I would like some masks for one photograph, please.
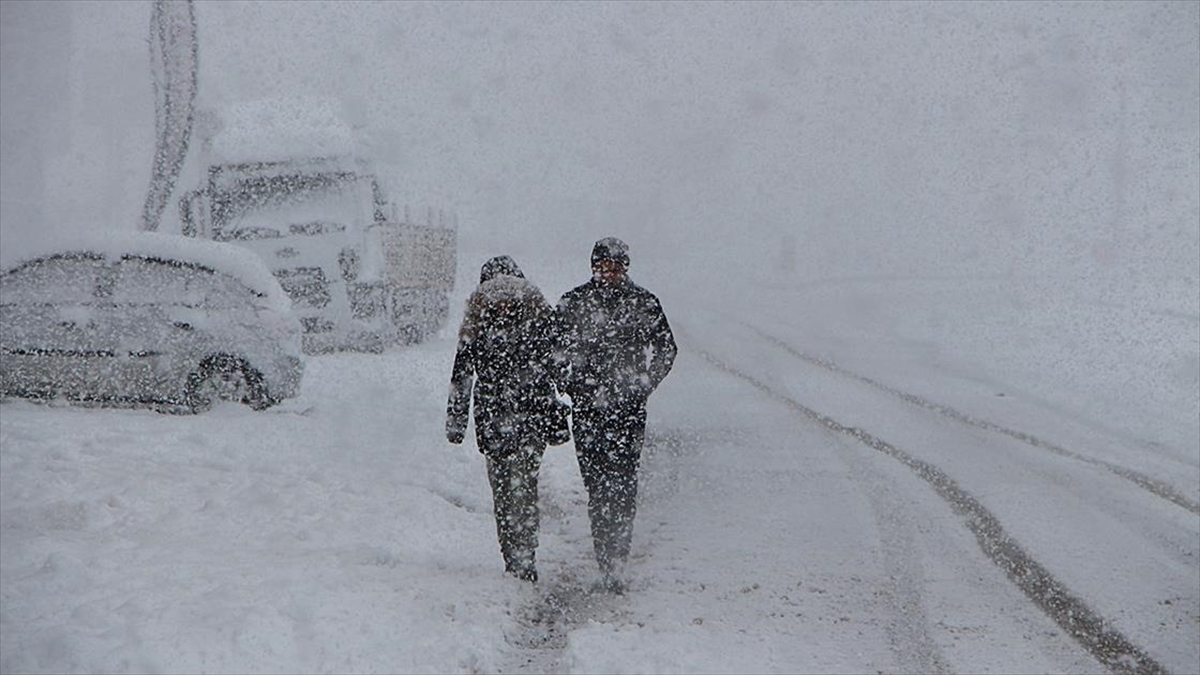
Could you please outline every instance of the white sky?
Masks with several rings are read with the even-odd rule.
[[[783,246],[797,247],[797,275],[808,279],[865,273],[1070,275],[1089,287],[1122,284],[1132,275],[1192,275],[1200,259],[1198,12],[1196,3],[319,3],[199,3],[201,100],[214,104],[267,94],[341,97],[390,172],[397,201],[457,210],[465,239],[489,247],[586,253],[587,243],[609,232],[693,270],[720,263],[750,275]],[[18,2],[4,7],[6,120],[6,134],[5,185],[22,185],[26,155],[43,156],[47,192],[56,197],[37,218],[78,223],[96,216],[132,227],[148,180],[152,117],[145,39],[149,3],[72,3],[68,9]],[[19,145],[33,125],[44,140],[36,150]],[[5,221],[5,237],[24,226]]]

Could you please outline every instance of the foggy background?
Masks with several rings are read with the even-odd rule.
[[[976,3],[584,3],[197,2],[201,107],[261,96],[339,96],[367,148],[375,151],[394,200],[420,214],[430,205],[457,213],[463,250],[574,258],[583,276],[590,242],[612,233],[631,242],[637,271],[692,287],[746,280],[785,282],[871,277],[996,277],[1109,301],[1138,302],[1191,319],[1200,314],[1197,273],[1200,262],[1200,4],[1192,2]],[[77,228],[136,229],[150,174],[154,134],[148,43],[150,2],[7,2],[2,2],[2,245],[17,243],[26,232]],[[163,231],[178,231],[177,199],[200,175],[187,168],[164,217]]]

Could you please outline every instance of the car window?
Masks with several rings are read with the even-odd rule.
[[[116,283],[111,298],[113,302],[132,304],[178,304],[194,306],[200,304],[204,298],[203,292],[191,288],[195,281],[212,274],[202,268],[177,262],[152,258],[129,256],[119,261]]]
[[[0,276],[0,303],[11,304],[45,303],[52,304],[84,304],[93,300],[97,284],[105,269],[104,260],[97,255],[87,254],[73,254],[49,257],[29,262]]]
[[[246,306],[252,303],[255,295],[249,288],[231,276],[189,263],[133,256],[127,256],[119,264],[119,272],[112,300],[119,303],[180,305],[189,307],[219,309]]]
[[[205,294],[204,306],[215,309],[231,309],[257,305],[259,296],[249,288],[232,276],[217,272],[204,278]]]

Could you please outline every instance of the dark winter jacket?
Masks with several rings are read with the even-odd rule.
[[[578,409],[643,407],[649,396],[670,371],[677,352],[673,335],[657,296],[627,279],[613,283],[594,278],[563,295],[555,311],[555,342],[560,384]]]
[[[474,399],[476,435],[480,451],[491,456],[513,452],[517,441],[533,435],[542,436],[541,424],[555,399],[551,376],[550,325],[552,310],[537,287],[523,278],[511,259],[503,257],[490,260],[484,267],[480,284],[469,298],[458,340],[447,410],[446,431],[450,442],[461,442],[466,430],[472,395]]]

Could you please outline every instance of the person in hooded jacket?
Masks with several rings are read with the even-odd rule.
[[[449,443],[460,444],[464,439],[473,395],[477,447],[486,459],[487,472],[493,495],[497,533],[507,572],[526,581],[537,581],[535,554],[538,542],[538,476],[548,437],[558,444],[567,439],[553,437],[546,424],[547,412],[558,403],[552,380],[550,329],[552,310],[538,288],[526,279],[516,263],[507,255],[489,259],[482,267],[479,285],[469,297],[458,337],[447,409],[446,430]]]
[[[596,558],[607,589],[621,593],[625,583],[622,570],[629,553],[636,507],[637,477],[644,438],[647,399],[671,370],[678,349],[658,297],[628,279],[628,245],[613,236],[595,242],[591,257],[593,278],[563,295],[555,311],[556,377],[572,401],[572,428],[580,470],[588,495],[588,510]]]

